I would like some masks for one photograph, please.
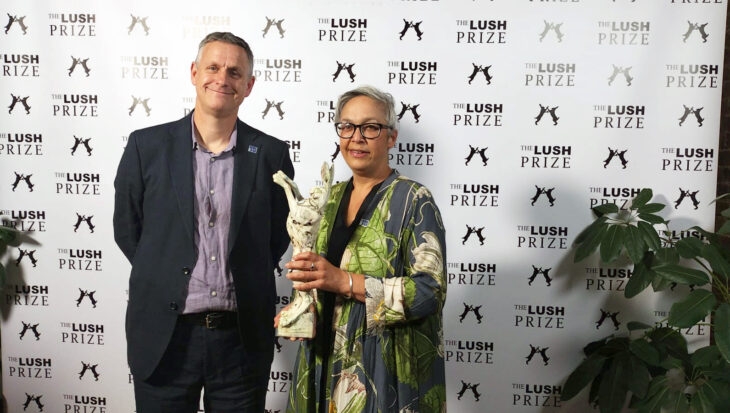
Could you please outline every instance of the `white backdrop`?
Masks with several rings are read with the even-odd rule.
[[[9,248],[3,260],[9,270],[2,298],[2,387],[10,412],[63,411],[134,412],[133,393],[125,356],[124,318],[129,265],[112,240],[113,175],[130,131],[180,118],[192,109],[195,96],[188,71],[201,38],[210,31],[231,31],[245,38],[254,49],[256,85],[239,113],[244,121],[290,143],[298,183],[304,191],[317,182],[320,162],[331,159],[337,140],[331,125],[337,95],[360,84],[371,84],[393,93],[401,116],[399,143],[392,153],[391,167],[427,185],[435,195],[447,227],[449,288],[444,316],[448,406],[451,412],[537,412],[590,410],[580,402],[561,403],[560,384],[582,358],[582,345],[613,332],[624,332],[627,321],[661,322],[675,293],[645,294],[626,302],[622,289],[630,274],[624,266],[600,267],[595,259],[573,265],[570,244],[592,218],[589,207],[608,201],[622,203],[646,186],[671,206],[664,211],[677,237],[697,235],[679,231],[694,224],[713,229],[719,126],[726,1],[618,0],[532,1],[525,0],[373,1],[125,2],[5,0],[0,8],[0,100],[5,108],[0,116],[0,212],[4,224],[24,230],[23,245]],[[267,410],[284,412],[296,344],[281,341],[272,369]],[[275,272],[281,305],[287,302],[291,283]],[[707,342],[710,333],[703,327],[684,332],[694,342]],[[334,162],[338,180],[350,177],[339,155]]]

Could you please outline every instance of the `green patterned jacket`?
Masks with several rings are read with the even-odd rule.
[[[429,189],[393,171],[381,186],[354,232],[343,254],[340,267],[354,273],[365,274],[366,303],[340,296],[336,297],[333,321],[333,343],[324,343],[316,339],[301,343],[295,363],[287,413],[316,413],[322,410],[318,405],[319,392],[325,390],[329,413],[412,413],[444,413],[446,406],[442,314],[446,293],[446,266],[444,225]],[[321,223],[316,246],[317,252],[326,258],[330,233],[346,183],[333,186]],[[320,389],[320,379],[323,373],[328,376],[326,389]],[[328,366],[322,366],[324,352],[330,352]],[[318,320],[322,315],[322,305],[318,304]]]

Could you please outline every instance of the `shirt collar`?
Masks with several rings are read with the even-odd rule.
[[[211,152],[202,146],[199,147],[199,145],[195,136],[195,127],[194,118],[191,114],[191,131],[192,147],[193,151],[200,149],[206,152],[210,153]],[[235,151],[237,140],[237,124],[232,132],[230,138],[229,143],[225,149],[220,153],[225,153],[231,151]]]

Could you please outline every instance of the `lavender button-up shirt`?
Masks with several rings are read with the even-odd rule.
[[[194,206],[195,228],[195,240],[197,260],[190,279],[184,313],[192,313],[215,310],[235,311],[237,307],[232,276],[227,258],[228,244],[228,234],[230,225],[234,162],[234,151],[237,140],[237,130],[232,132],[228,146],[217,156],[196,142],[195,125],[191,119],[192,128],[193,164],[195,199]]]

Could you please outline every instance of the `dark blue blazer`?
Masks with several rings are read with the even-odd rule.
[[[130,136],[119,165],[115,181],[115,205],[113,221],[115,241],[132,265],[129,283],[129,298],[126,319],[127,348],[129,366],[136,379],[144,380],[150,376],[158,364],[170,341],[177,319],[184,307],[190,275],[196,260],[196,249],[194,243],[194,190],[191,114],[177,121],[135,131]],[[234,172],[228,258],[235,288],[238,307],[238,327],[251,369],[268,370],[273,359],[274,337],[273,323],[276,293],[273,268],[290,243],[285,226],[288,206],[284,191],[272,181],[272,175],[280,169],[293,178],[294,172],[286,143],[237,120],[237,143],[234,154]]]

